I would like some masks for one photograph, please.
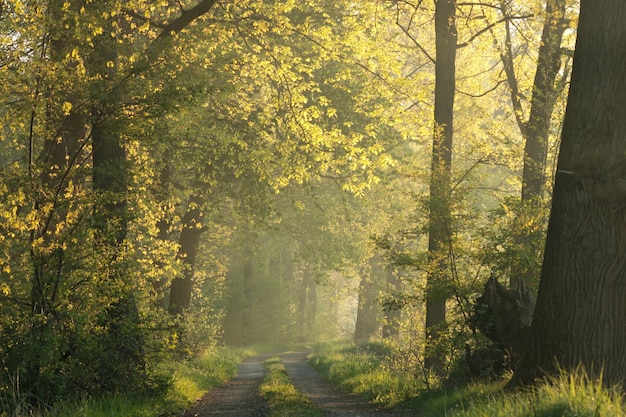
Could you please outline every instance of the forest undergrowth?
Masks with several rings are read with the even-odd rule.
[[[2,417],[147,417],[179,415],[205,393],[235,376],[239,362],[245,357],[257,353],[254,348],[240,349],[221,347],[209,349],[195,357],[173,360],[158,365],[158,373],[162,380],[161,389],[140,395],[127,395],[122,392],[101,397],[86,398],[76,401],[62,402],[43,408],[34,407],[27,398],[21,398],[18,391],[9,399],[2,400],[12,402],[9,407],[2,407],[13,411],[9,414],[0,414]]]
[[[413,368],[402,371],[392,348],[382,343],[358,345],[343,343],[331,343],[317,346],[309,362],[332,382],[371,401],[393,408],[417,410],[422,417],[534,417],[626,417],[626,404],[619,390],[606,387],[599,381],[590,379],[582,370],[572,373],[564,372],[531,388],[511,390],[505,388],[508,377],[487,381],[478,381],[455,387],[445,387],[441,384],[433,385],[433,380],[427,381],[423,373]]]

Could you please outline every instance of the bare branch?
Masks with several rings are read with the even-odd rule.
[[[521,103],[519,87],[514,69],[512,48],[511,29],[510,18],[505,21],[506,34],[505,49],[500,54],[509,86],[515,117],[523,137],[527,137],[527,125],[523,116],[523,108]],[[505,0],[501,0],[502,9],[501,10],[505,18],[507,16]]]
[[[409,32],[410,23],[409,22],[409,27],[404,27],[400,22],[400,14],[399,11],[396,15],[396,25],[401,28],[403,32],[424,55],[435,65],[436,61],[426,50]],[[411,17],[410,21],[411,23],[412,19]],[[416,8],[417,11],[417,8],[419,5]]]
[[[465,92],[459,89],[456,89],[457,92],[463,95],[468,96],[474,98],[478,98],[483,97],[492,92],[496,90],[502,83],[506,82],[506,80],[499,80],[494,87],[491,88],[487,90],[482,93],[477,94],[473,94]]]
[[[471,36],[468,40],[464,42],[457,45],[458,49],[468,46],[470,44],[477,38],[497,25],[501,23],[516,19],[525,19],[530,18],[534,16],[533,14],[526,14],[528,15],[514,16],[505,16],[499,20],[491,23]]]

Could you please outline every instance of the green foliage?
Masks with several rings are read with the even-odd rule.
[[[324,413],[317,409],[305,395],[300,392],[289,382],[289,378],[278,356],[266,361],[265,365],[268,370],[268,374],[260,387],[261,396],[267,401],[270,409],[269,416],[274,417],[290,416],[315,417],[324,415]]]
[[[507,276],[513,281],[518,278],[523,278],[527,284],[536,288],[539,279],[547,221],[547,206],[538,204],[523,204],[516,198],[505,198],[499,207],[488,213],[486,225],[481,230],[484,241],[482,249],[476,254],[480,262],[498,276]]]

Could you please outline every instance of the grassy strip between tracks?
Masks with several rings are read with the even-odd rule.
[[[261,394],[268,403],[270,411],[268,417],[287,417],[291,416],[306,417],[317,417],[325,415],[320,410],[316,408],[306,396],[295,388],[290,382],[284,367],[280,361],[279,357],[275,356],[267,360],[265,363],[268,373],[263,383],[260,388]]]

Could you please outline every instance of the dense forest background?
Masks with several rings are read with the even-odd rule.
[[[577,0],[441,1],[209,1],[12,0],[0,2],[0,350],[0,396],[10,392],[18,380],[22,390],[46,402],[77,395],[149,389],[160,382],[153,377],[154,365],[174,355],[191,355],[214,345],[306,341],[347,337],[359,341],[392,340],[407,370],[426,369],[445,381],[462,355],[494,345],[473,323],[475,302],[491,275],[512,292],[538,288],[558,148],[569,85],[579,9]],[[500,340],[506,348],[516,349],[515,341]]]

